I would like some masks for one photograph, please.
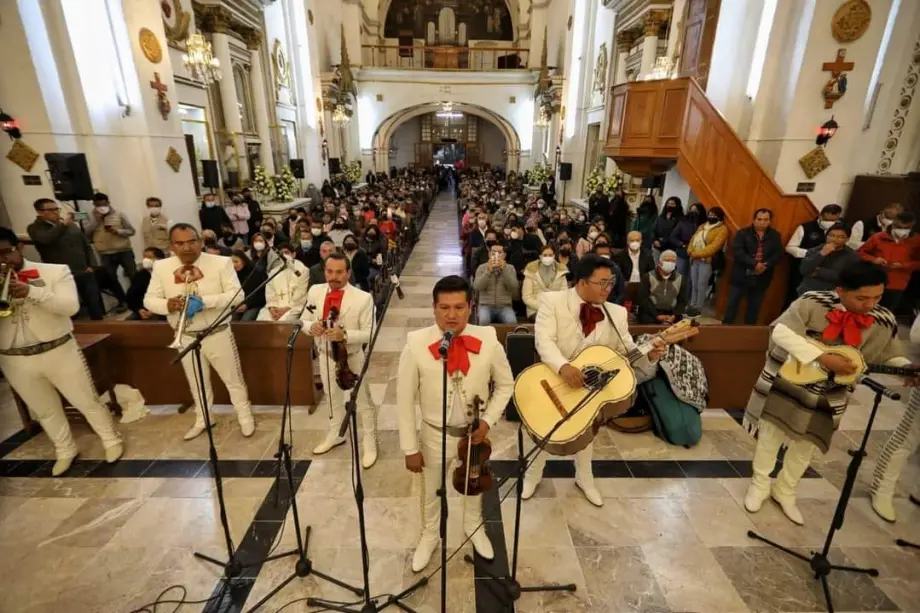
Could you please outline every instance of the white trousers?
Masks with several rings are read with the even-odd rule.
[[[422,421],[420,435],[421,451],[424,462],[421,493],[422,511],[422,532],[438,536],[440,519],[440,499],[437,492],[441,485],[441,429]],[[476,529],[482,522],[482,495],[465,496],[463,519],[464,530],[468,533]],[[451,476],[457,460],[457,446],[460,438],[447,434],[446,446],[448,462],[446,488],[452,488]]]
[[[81,412],[91,427],[101,439],[105,448],[110,448],[122,442],[108,409],[99,399],[86,361],[75,340],[71,340],[50,351],[35,356],[0,356],[0,367],[12,387],[19,395],[39,422],[54,445],[58,459],[77,456],[78,449],[71,432],[60,397],[62,395]]]
[[[893,431],[880,454],[874,474],[872,489],[874,493],[890,497],[894,495],[895,487],[900,474],[911,455],[920,447],[920,388],[910,389],[908,402],[905,412],[897,428]],[[920,494],[920,487],[914,493]]]
[[[789,441],[783,430],[762,418],[759,422],[758,435],[752,466],[752,485],[765,493],[770,491],[770,475],[775,466],[779,450],[785,442],[786,448],[782,467],[773,486],[777,494],[788,497],[794,496],[797,485],[809,466],[814,453],[818,448],[808,440]]]
[[[289,310],[277,320],[273,319],[269,310],[269,307],[263,307],[260,311],[257,317],[257,321],[293,323],[300,319],[299,314],[292,308]]]
[[[338,430],[345,416],[345,403],[346,397],[350,397],[352,390],[343,391],[337,384],[335,374],[335,361],[327,354],[324,347],[319,353],[316,364],[320,372],[324,390],[324,396],[318,406],[319,411],[326,413],[331,421],[328,428]],[[357,397],[357,409],[359,421],[359,425],[364,436],[376,436],[376,411],[371,396],[368,384],[365,380],[362,384]],[[360,373],[365,359],[363,352],[357,352],[348,356],[348,361],[350,368],[356,375]]]
[[[237,347],[231,331],[229,327],[206,338],[201,345],[202,368],[204,375],[204,384],[206,392],[206,400],[209,410],[213,408],[213,390],[211,382],[211,366],[217,372],[228,391],[231,402],[241,423],[252,422],[251,404],[249,400],[247,388],[243,377]],[[194,350],[183,358],[181,363],[191,390],[196,414],[196,425],[203,426],[205,422],[199,399],[198,374],[194,359]],[[190,343],[195,338],[186,336],[183,342]]]
[[[580,476],[583,478],[592,478],[593,441],[588,446],[574,454],[574,458],[576,470],[576,480]],[[543,475],[545,465],[550,455],[544,450],[536,453],[535,457],[531,457],[532,462],[526,472],[526,477],[530,480],[539,482]],[[525,433],[525,447],[524,452],[525,456],[538,445]]]

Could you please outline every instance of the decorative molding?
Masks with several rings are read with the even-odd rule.
[[[920,76],[920,38],[919,36],[913,47],[912,59],[902,84],[897,105],[889,129],[877,169],[878,174],[890,174],[890,170],[903,132]]]
[[[174,147],[170,146],[166,156],[165,160],[170,167],[177,173],[179,172],[183,159],[181,155],[177,151]]]
[[[643,23],[645,36],[651,36],[658,37],[661,29],[664,24],[667,23],[670,13],[667,11],[649,11],[646,15]]]
[[[630,49],[634,46],[637,40],[641,37],[641,33],[636,30],[625,30],[617,34],[616,41],[617,53],[628,53]]]
[[[226,34],[230,29],[233,22],[232,13],[224,7],[219,5],[203,5],[196,2],[194,6],[197,15],[200,15],[200,29],[205,32]]]
[[[154,64],[157,64],[162,61],[163,55],[162,48],[155,34],[149,28],[141,28],[139,32],[138,38],[140,49],[147,60]]]
[[[866,0],[848,0],[838,8],[831,20],[831,29],[833,37],[840,43],[846,43],[853,42],[861,37],[867,30],[871,21],[872,15],[871,7]]]
[[[291,84],[290,81],[290,67],[284,51],[284,47],[279,38],[274,40],[271,56],[272,58],[273,71],[275,79],[276,92],[279,93],[282,88],[289,88]]]
[[[247,47],[251,51],[257,51],[261,47],[263,40],[263,36],[262,32],[254,28],[244,27],[239,27],[234,30],[239,34],[240,34]]]
[[[162,0],[161,5],[162,17],[165,35],[168,45],[175,48],[184,50],[186,41],[189,35],[189,30],[191,22],[191,12],[183,10],[180,0]]]
[[[605,91],[606,85],[608,65],[608,60],[607,43],[603,42],[599,48],[597,57],[595,63],[593,82],[593,91],[598,91],[603,95]]]

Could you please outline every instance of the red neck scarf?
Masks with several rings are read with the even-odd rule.
[[[22,283],[27,283],[31,280],[38,279],[39,277],[39,271],[36,269],[31,269],[29,270],[19,271],[16,273],[18,280]]]
[[[459,369],[465,376],[468,372],[470,366],[469,353],[479,354],[482,344],[481,340],[472,336],[466,335],[454,337],[449,347],[447,357],[447,366],[448,374],[452,375]],[[441,356],[439,352],[440,340],[429,345],[429,349],[435,360],[440,360]]]
[[[604,314],[601,308],[588,303],[582,303],[580,309],[579,317],[582,327],[583,335],[586,337],[591,334],[596,327],[597,323],[601,322],[604,318]]]
[[[871,326],[875,319],[870,315],[863,315],[840,309],[834,309],[825,314],[829,323],[822,333],[822,338],[825,342],[835,341],[842,337],[844,344],[854,347],[860,347],[862,338],[861,331]]]
[[[345,289],[340,289],[338,290],[329,290],[326,295],[324,303],[323,315],[323,319],[328,319],[331,310],[334,306],[338,312],[341,312],[341,306]]]

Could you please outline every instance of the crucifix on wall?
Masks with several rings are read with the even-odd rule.
[[[851,71],[854,67],[854,62],[845,62],[846,49],[838,49],[836,58],[834,62],[827,62],[822,65],[822,70],[830,72],[832,76],[823,87],[822,92],[825,102],[824,109],[829,109],[833,107],[834,103],[838,100],[846,93],[847,81],[846,72]]]
[[[159,111],[163,120],[167,120],[171,109],[171,105],[166,95],[167,85],[161,81],[159,72],[155,72],[154,75],[155,80],[150,82],[150,88],[157,90],[157,102]]]

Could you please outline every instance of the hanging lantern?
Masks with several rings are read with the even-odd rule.
[[[0,128],[9,135],[11,139],[20,139],[21,137],[19,122],[9,115],[4,112],[0,108]]]
[[[817,133],[816,144],[820,146],[825,146],[828,141],[835,135],[839,126],[832,115],[832,117],[818,128]]]

